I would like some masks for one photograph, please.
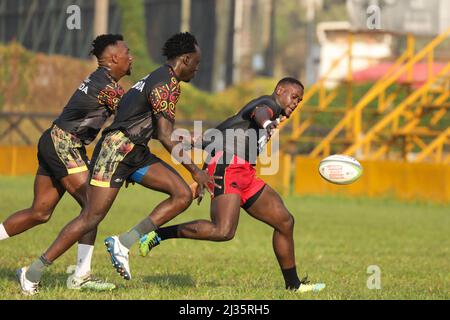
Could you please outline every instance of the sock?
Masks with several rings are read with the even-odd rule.
[[[77,260],[77,264],[75,272],[75,276],[78,277],[82,277],[90,273],[91,269],[91,263],[94,247],[93,245],[82,244],[78,244]]]
[[[123,246],[124,246],[129,249],[130,249],[132,245],[136,242],[144,235],[152,231],[157,229],[157,226],[155,226],[149,217],[147,217],[134,227],[128,232],[124,233],[119,236],[119,240]]]
[[[2,240],[6,239],[10,237],[7,233],[4,227],[3,223],[1,224],[0,225],[0,240]]]
[[[28,269],[25,275],[28,280],[36,283],[40,281],[43,272],[45,268],[51,265],[51,261],[50,263],[43,255],[41,257],[33,262]]]
[[[289,269],[282,269],[282,272],[285,282],[286,289],[290,290],[294,290],[299,288],[300,286],[300,278],[299,280],[297,273],[295,265],[294,267],[293,267]]]
[[[171,226],[162,228],[156,230],[156,232],[161,239],[161,240],[165,240],[175,238],[179,238],[178,233],[178,225],[173,225],[175,226]]]

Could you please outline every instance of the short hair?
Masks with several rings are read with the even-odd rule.
[[[188,32],[178,33],[169,38],[165,43],[162,49],[162,55],[166,57],[169,60],[177,57],[187,53],[192,53],[196,51],[195,45],[199,46],[196,39],[192,34]]]
[[[98,60],[102,55],[106,47],[116,44],[119,41],[123,41],[123,36],[120,34],[104,34],[96,37],[92,42],[92,48],[90,52],[90,54],[96,56]]]
[[[300,81],[295,78],[291,77],[286,77],[282,79],[277,83],[277,84],[275,88],[278,88],[278,86],[283,85],[288,83],[290,84],[294,84],[299,85],[304,91],[304,86]]]

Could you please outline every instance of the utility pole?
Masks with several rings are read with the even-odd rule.
[[[265,55],[266,56],[265,75],[273,77],[274,75],[274,67],[275,45],[275,19],[276,15],[275,6],[275,0],[271,0],[270,3],[270,24],[269,39]]]
[[[93,32],[95,37],[99,35],[108,33],[108,26],[109,0],[95,0],[94,25]]]
[[[226,76],[227,58],[228,46],[232,44],[228,44],[228,34],[231,22],[230,16],[232,8],[232,1],[228,0],[216,0],[215,15],[216,13],[216,23],[217,27],[216,29],[213,70],[212,79],[212,87],[213,91],[220,91],[226,88]]]
[[[234,30],[233,53],[233,71],[232,82],[233,84],[239,82],[241,78],[240,72],[242,52],[243,32],[243,22],[244,0],[235,0],[234,25]]]
[[[315,82],[314,67],[314,59],[313,52],[314,42],[315,24],[315,20],[317,0],[306,0],[306,50],[306,84],[310,85]]]
[[[191,0],[181,0],[181,32],[186,32],[190,30],[190,26],[191,8]]]

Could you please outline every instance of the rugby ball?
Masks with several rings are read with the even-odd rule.
[[[343,155],[332,155],[320,161],[319,168],[319,175],[327,181],[335,184],[344,185],[353,183],[355,181],[362,175],[363,169],[360,163],[354,158],[349,156]]]

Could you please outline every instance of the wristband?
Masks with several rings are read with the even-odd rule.
[[[267,120],[268,121],[264,122],[263,127],[265,130],[267,126],[273,122],[271,120]]]

